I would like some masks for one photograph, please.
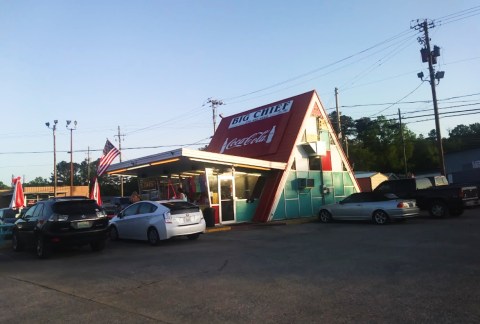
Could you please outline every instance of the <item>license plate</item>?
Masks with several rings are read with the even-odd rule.
[[[76,227],[79,229],[92,227],[91,226],[91,225],[89,221],[81,221],[76,223]]]

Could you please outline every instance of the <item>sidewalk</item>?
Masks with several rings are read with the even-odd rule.
[[[219,224],[214,227],[207,227],[205,233],[212,233],[224,231],[237,230],[248,230],[256,228],[268,227],[273,226],[292,225],[316,222],[318,219],[317,215],[312,217],[308,217],[293,219],[274,221],[269,222],[265,223],[255,223],[249,222],[227,225],[223,225]]]

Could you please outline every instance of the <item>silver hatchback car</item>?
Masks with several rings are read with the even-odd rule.
[[[176,236],[185,236],[192,240],[197,239],[201,233],[205,233],[206,225],[202,212],[198,206],[182,200],[165,200],[163,201],[141,201],[133,204],[127,207],[110,220],[110,236],[111,240],[124,239],[146,240],[153,245],[158,245],[161,240],[166,240]]]

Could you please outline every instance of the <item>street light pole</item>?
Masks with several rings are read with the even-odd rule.
[[[70,132],[70,195],[73,195],[74,177],[73,158],[73,130],[75,130],[77,125],[77,121],[73,121],[73,126],[70,126],[71,122],[71,120],[67,120],[66,123],[66,128],[71,131]]]
[[[56,126],[58,122],[58,120],[54,120],[53,124],[50,128],[50,124],[51,123],[47,122],[44,124],[48,127],[46,128],[52,129],[53,133],[53,143],[54,163],[54,197],[58,196],[57,195],[57,174],[56,155]]]

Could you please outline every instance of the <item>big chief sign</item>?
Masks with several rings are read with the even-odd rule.
[[[279,160],[274,158],[280,143],[287,130],[290,118],[293,114],[295,105],[295,97],[257,108],[235,115],[223,118],[207,150],[213,152],[246,157]]]
[[[282,114],[289,113],[293,102],[292,100],[282,103],[269,107],[260,109],[250,113],[244,114],[240,116],[234,117],[232,118],[230,123],[229,128],[233,128],[268,118]]]

